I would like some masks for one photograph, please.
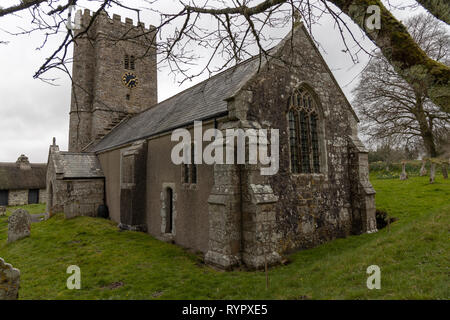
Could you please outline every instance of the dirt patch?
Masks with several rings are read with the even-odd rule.
[[[153,293],[152,296],[154,298],[160,297],[163,293],[163,291],[157,291]]]
[[[121,281],[117,282],[114,282],[106,286],[101,287],[104,289],[108,289],[112,290],[120,288],[124,286],[124,283]]]

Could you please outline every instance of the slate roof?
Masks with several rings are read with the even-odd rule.
[[[86,178],[100,178],[104,177],[103,171],[102,171],[100,163],[96,155],[92,153],[77,153],[63,152],[59,152],[54,155],[54,161],[56,168],[56,174],[63,174],[63,179]]]
[[[225,99],[232,97],[258,70],[260,66],[260,62],[258,58],[254,57],[243,62],[171,97],[125,121],[114,129],[95,145],[89,148],[88,151],[97,152],[105,150],[171,130],[187,125],[196,120],[201,120],[210,119],[216,116],[225,115],[227,112],[227,103]]]
[[[32,168],[28,170],[20,169],[16,163],[0,163],[0,190],[15,190],[38,189],[42,189],[46,188],[46,164],[30,164]]]
[[[235,95],[258,71],[265,63],[264,57],[262,63],[257,55],[198,84],[181,92],[174,96],[148,109],[121,123],[95,144],[86,149],[90,152],[100,152],[117,147],[142,139],[188,125],[197,120],[204,120],[227,114],[227,104],[225,100]],[[358,122],[358,118],[322,56],[309,35],[306,29],[301,22],[298,25],[309,39],[318,56],[343,96],[349,109]],[[278,44],[267,51],[274,56],[278,50],[284,47],[285,43],[291,39],[292,31]]]

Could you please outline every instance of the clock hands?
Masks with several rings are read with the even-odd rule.
[[[137,77],[134,74],[128,73],[123,76],[123,83],[126,87],[133,88],[137,86],[138,81]]]

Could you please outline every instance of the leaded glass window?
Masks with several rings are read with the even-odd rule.
[[[289,129],[289,136],[291,163],[291,169],[293,173],[320,173],[320,159],[319,136],[319,120],[317,107],[315,101],[309,92],[303,88],[295,91],[290,100],[290,106],[288,115]]]
[[[289,139],[290,143],[291,161],[291,169],[293,173],[299,173],[298,162],[298,158],[297,145],[298,145],[297,140],[296,118],[295,114],[293,110],[289,110]]]

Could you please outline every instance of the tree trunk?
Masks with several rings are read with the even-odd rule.
[[[450,2],[447,0],[417,0],[418,4],[419,3],[426,9],[435,17],[440,20],[448,24],[450,24]]]
[[[432,162],[431,164],[430,171],[430,184],[433,184],[435,180],[435,174],[436,164]]]
[[[424,160],[422,160],[422,165],[420,171],[420,176],[425,176],[427,174],[426,165],[426,161]]]
[[[407,180],[408,178],[408,176],[406,172],[406,163],[404,162],[402,162],[402,172],[400,176],[400,180]]]
[[[444,179],[448,179],[448,171],[447,164],[443,163],[442,166],[442,171],[443,177]]]
[[[424,111],[423,106],[423,98],[419,90],[414,90],[415,98],[416,101],[415,106],[414,114],[419,124],[420,133],[425,147],[427,151],[430,158],[434,158],[437,157],[436,145],[433,133],[431,128],[433,124],[432,119],[427,120],[427,116]]]
[[[450,112],[450,90],[447,89],[450,85],[450,67],[429,58],[413,39],[404,25],[393,16],[384,6],[380,0],[373,1],[365,0],[329,0],[334,4],[352,19],[381,50],[383,54],[389,62],[402,77],[406,81],[414,88],[428,88],[427,95],[430,99],[444,111]],[[367,9],[369,5],[375,5],[380,8],[381,22],[381,29],[377,29],[371,30],[366,27],[366,20],[368,17]]]

